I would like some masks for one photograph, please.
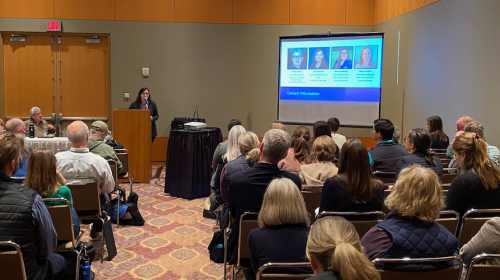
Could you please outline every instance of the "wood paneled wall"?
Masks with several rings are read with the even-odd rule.
[[[420,8],[439,1],[441,0],[391,0],[375,0],[374,13],[374,23],[375,25],[388,20],[409,12]]]
[[[174,22],[175,0],[139,0],[141,1],[133,0],[120,0],[115,2],[115,12],[116,20],[129,21],[144,21],[167,22]]]

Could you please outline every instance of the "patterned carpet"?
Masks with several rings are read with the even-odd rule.
[[[214,220],[202,218],[203,205],[206,198],[201,199],[189,200],[167,196],[163,195],[164,175],[163,172],[158,185],[154,183],[148,184],[134,184],[134,190],[139,196],[139,209],[147,224],[141,227],[121,226],[117,228],[113,224],[113,230],[118,252],[117,256],[110,262],[101,263],[97,261],[92,263],[92,269],[96,275],[96,279],[153,279],[158,280],[163,279],[167,280],[174,279],[223,279],[223,266],[209,261],[207,247],[216,228]],[[126,188],[128,196],[129,189],[127,185],[121,184]],[[99,248],[100,244],[96,242],[95,246]],[[84,229],[88,231],[88,226]]]

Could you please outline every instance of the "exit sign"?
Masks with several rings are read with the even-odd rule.
[[[60,21],[48,21],[47,24],[47,31],[62,31],[62,22]]]

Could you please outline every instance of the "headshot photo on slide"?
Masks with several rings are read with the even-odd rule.
[[[308,55],[307,57],[308,52],[307,48],[289,48],[288,51],[288,63],[287,68],[290,69],[307,69],[307,61]]]
[[[356,46],[355,49],[355,69],[376,69],[378,61],[377,62],[378,54],[378,46]]]
[[[309,59],[309,69],[329,69],[329,57],[328,55],[330,47],[319,47],[317,48],[309,48],[309,54],[310,52]]]
[[[353,47],[351,46],[347,46],[343,47],[332,47],[331,56],[332,65],[331,68],[334,69],[352,69],[353,65],[352,59],[353,57]]]

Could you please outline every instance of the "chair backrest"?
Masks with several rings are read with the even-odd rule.
[[[59,205],[47,207],[48,211],[50,215],[55,229],[57,234],[57,241],[63,243],[72,242],[74,248],[75,244],[75,238],[73,229],[71,207],[69,201],[63,198],[46,198],[42,200],[45,202],[52,202],[56,201],[64,203],[64,205]]]
[[[444,167],[448,167],[450,162],[451,162],[451,159],[442,158],[441,160],[443,168]]]
[[[70,189],[72,195],[73,201],[73,206],[78,214],[80,218],[80,216],[99,215],[101,211],[98,187],[96,182],[95,182],[84,185],[70,185],[66,186]]]
[[[323,212],[318,215],[318,219],[322,218],[326,216],[341,216],[346,218],[353,217],[366,217],[368,220],[354,220],[350,221],[355,227],[360,239],[373,227],[380,222],[386,219],[386,215],[381,211],[374,211],[370,212]]]
[[[448,184],[452,182],[454,178],[458,176],[458,173],[454,174],[443,174],[442,177],[442,183],[444,184]]]
[[[434,151],[436,152],[435,155],[437,157],[440,159],[446,159],[446,152],[443,152],[445,153]]]
[[[316,219],[316,212],[315,214],[316,209],[320,206],[321,198],[321,191],[301,191],[303,197],[306,205],[306,210],[309,212],[310,216],[311,224],[313,224]]]
[[[379,270],[382,280],[399,280],[403,279],[408,280],[456,280],[460,279],[462,267],[462,263],[460,259],[456,256],[449,256],[451,257],[436,258],[432,258],[412,259],[408,258],[400,259],[380,259],[378,258],[372,261],[375,265],[379,263],[401,263],[414,264],[430,262],[447,262],[451,261],[459,263],[457,264],[459,265],[448,268],[440,270],[426,271],[409,272],[401,271]]]
[[[460,248],[472,239],[473,236],[476,235],[484,223],[490,219],[495,216],[500,216],[500,209],[478,209],[476,210],[471,210],[465,213],[462,219],[462,222],[458,239]]]
[[[113,179],[115,183],[115,191],[118,185],[118,180],[117,165],[115,161],[111,160],[107,160],[109,165],[112,172]]]
[[[315,276],[312,274],[286,274],[266,273],[266,270],[274,269],[278,268],[279,269],[284,269],[301,268],[310,269],[310,264],[307,262],[300,263],[267,263],[260,267],[257,273],[257,280],[283,280],[287,279],[296,280],[303,280]]]
[[[122,164],[122,173],[128,173],[129,171],[129,151],[126,149],[116,149],[115,151],[118,158]]]
[[[0,242],[0,266],[2,277],[2,279],[17,280],[27,280],[24,264],[22,252],[20,248],[16,243],[9,241]]]
[[[454,235],[456,235],[460,218],[458,213],[455,211],[441,211],[440,217],[435,221],[442,225],[447,229]]]
[[[395,179],[396,173],[394,172],[390,172],[374,171],[374,176],[375,178],[380,180],[385,184],[394,184],[396,181],[396,177]]]
[[[500,254],[482,254],[476,256],[472,259],[471,263],[467,271],[467,274],[465,280],[489,280],[495,278],[494,275],[500,275],[500,266],[498,265],[478,264],[482,261],[487,260],[492,260],[496,262],[496,263],[500,262]]]
[[[258,213],[254,212],[246,212],[240,216],[240,222],[239,230],[238,253],[238,267],[242,266],[241,265],[240,260],[243,258],[250,258],[250,252],[248,242],[248,237],[251,230],[258,227],[258,220],[257,222]]]
[[[321,192],[320,193],[322,192],[323,185],[302,185],[302,191]]]

